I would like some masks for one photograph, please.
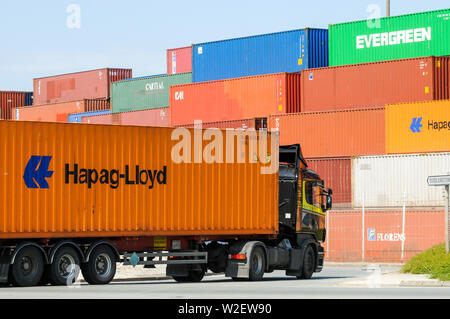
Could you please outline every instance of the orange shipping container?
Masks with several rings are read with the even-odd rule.
[[[386,106],[386,151],[391,154],[402,153],[441,152],[446,152],[450,151],[450,100],[444,100],[442,101],[436,101],[417,103],[409,103],[390,105]]]
[[[194,124],[197,119],[205,122],[214,122],[261,117],[266,117],[271,114],[281,114],[300,111],[300,74],[278,73],[274,74],[216,81],[174,86],[170,87],[170,99],[171,121],[173,126]]]
[[[268,126],[271,131],[279,130],[280,145],[288,145],[298,143],[302,146],[302,150],[305,158],[328,157],[339,157],[365,155],[385,154],[385,108],[368,109],[322,112],[301,113],[270,116]]]
[[[60,103],[16,108],[14,109],[15,119],[23,121],[34,121],[57,122],[67,122],[69,114],[86,112],[89,111],[109,109],[110,108],[110,104],[109,100],[82,100],[70,102]]]
[[[101,115],[86,117],[82,117],[82,123],[96,124],[123,125],[151,126],[156,127],[170,127],[170,116],[169,107],[163,108],[158,108],[139,111],[134,111]]]
[[[181,143],[178,139],[172,140],[173,128],[158,128],[134,126],[99,125],[83,125],[67,123],[48,123],[13,121],[0,121],[0,158],[10,159],[0,162],[0,238],[24,238],[156,236],[227,235],[275,234],[278,230],[278,174],[261,174],[262,163],[211,163],[193,164],[194,151],[190,159],[191,163],[178,163],[171,158],[174,145]],[[186,139],[195,148],[194,129],[177,129],[191,134]],[[223,140],[223,157],[227,157],[226,139]],[[211,142],[203,141],[203,148]],[[236,144],[232,151],[237,154]]]

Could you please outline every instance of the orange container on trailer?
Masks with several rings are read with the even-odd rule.
[[[84,99],[103,99],[110,98],[110,87],[112,82],[130,78],[132,77],[132,69],[104,68],[100,69],[73,73],[37,78],[33,80],[34,105],[40,105],[54,103],[59,103]]]
[[[194,163],[195,154],[186,157],[191,163],[181,162],[171,155],[180,153],[176,146],[180,146],[182,140],[177,133],[182,132],[187,152],[198,146],[201,151],[209,145],[210,140],[201,141],[202,130],[108,125],[83,125],[67,123],[50,123],[11,121],[0,121],[0,158],[8,160],[0,160],[0,238],[25,238],[88,237],[229,235],[277,234],[278,228],[278,173],[262,174],[261,168],[267,165],[259,162],[231,163],[227,160],[222,163]],[[227,158],[231,149],[238,155],[237,145],[228,149],[225,136],[223,142],[223,159]],[[201,137],[199,145],[194,131]],[[248,152],[248,143],[243,148]],[[245,132],[235,132],[239,135]]]
[[[216,81],[174,86],[170,87],[170,100],[171,122],[173,126],[194,124],[194,121],[213,122],[262,117],[266,117],[270,114],[281,114],[300,111],[300,74],[280,73],[274,74]]]
[[[85,117],[82,118],[82,123],[96,124],[100,124],[131,125],[143,126],[164,127],[170,127],[170,116],[169,107],[164,108],[158,108],[139,111],[136,111],[117,113]]]
[[[303,154],[306,158],[325,157],[339,157],[363,155],[368,155],[385,154],[385,108],[374,108],[368,109],[324,112],[318,112],[302,113],[279,115],[271,115],[268,124],[269,130],[279,130],[280,145],[287,145],[299,143],[302,147]]]
[[[450,57],[425,57],[420,58],[397,60],[341,66],[306,70],[302,71],[301,100],[301,112],[325,111],[374,107],[382,107],[386,104],[446,99],[450,98]]]
[[[14,109],[14,116],[15,120],[26,121],[34,121],[57,122],[67,122],[69,114],[108,109],[110,108],[110,104],[109,100],[79,100],[81,101],[76,101],[43,105],[39,105],[30,107],[22,107]]]
[[[407,153],[438,152],[446,152],[450,151],[450,100],[449,100],[415,103],[408,103],[389,105],[386,106],[386,150],[388,154]]]

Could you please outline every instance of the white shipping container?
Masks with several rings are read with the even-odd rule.
[[[353,207],[401,207],[405,204],[408,207],[418,207],[441,206],[445,206],[444,188],[428,186],[427,180],[429,176],[438,175],[447,175],[450,171],[450,153],[433,153],[431,154],[417,154],[373,156],[357,157],[352,160],[353,176],[352,196],[353,200]]]

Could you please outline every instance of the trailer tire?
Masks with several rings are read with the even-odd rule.
[[[89,261],[85,263],[81,264],[81,270],[84,278],[89,284],[94,285],[104,285],[110,283],[113,279],[115,275],[116,269],[116,257],[113,250],[106,245],[100,245],[94,249],[90,255]]]
[[[251,253],[250,259],[249,280],[254,281],[258,281],[262,279],[266,268],[266,263],[265,254],[263,248],[260,246],[255,246]]]
[[[20,250],[15,258],[15,260],[11,267],[11,281],[14,286],[23,287],[36,286],[40,281],[43,275],[45,265],[43,257],[41,252],[36,247],[32,246],[27,246]]]
[[[80,259],[78,254],[75,249],[69,246],[64,246],[56,252],[54,257],[53,262],[48,269],[49,273],[48,274],[51,284],[57,286],[69,285],[73,284],[76,280],[79,274],[80,266]]]
[[[316,255],[314,250],[312,246],[309,244],[306,248],[304,257],[303,261],[302,274],[296,278],[300,279],[310,279],[312,276],[314,272],[315,268],[315,263]]]

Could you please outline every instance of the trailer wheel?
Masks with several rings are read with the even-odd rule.
[[[88,262],[81,265],[81,270],[84,278],[89,284],[96,285],[103,285],[107,284],[111,282],[115,275],[116,269],[116,257],[112,249],[105,245],[100,245],[92,251]]]
[[[258,281],[262,279],[265,271],[266,265],[266,263],[264,251],[262,247],[258,246],[252,250],[250,260],[249,279],[252,281]]]
[[[14,286],[24,287],[33,286],[37,285],[40,281],[43,275],[44,269],[44,261],[43,257],[41,253],[37,248],[32,246],[28,246],[19,251],[11,268],[11,281]]]
[[[206,272],[206,267],[202,265],[201,268],[201,270],[189,270],[189,275],[187,276],[172,276],[173,279],[178,282],[200,282],[203,278]]]
[[[312,246],[308,245],[306,249],[303,263],[302,272],[301,276],[297,276],[298,279],[310,279],[312,276],[314,272],[315,268],[315,252]]]
[[[49,273],[50,284],[60,286],[65,285],[69,285],[73,284],[76,280],[79,274],[80,266],[80,260],[77,252],[73,248],[68,246],[64,246],[58,250],[54,257],[54,261],[53,262],[48,269]]]

